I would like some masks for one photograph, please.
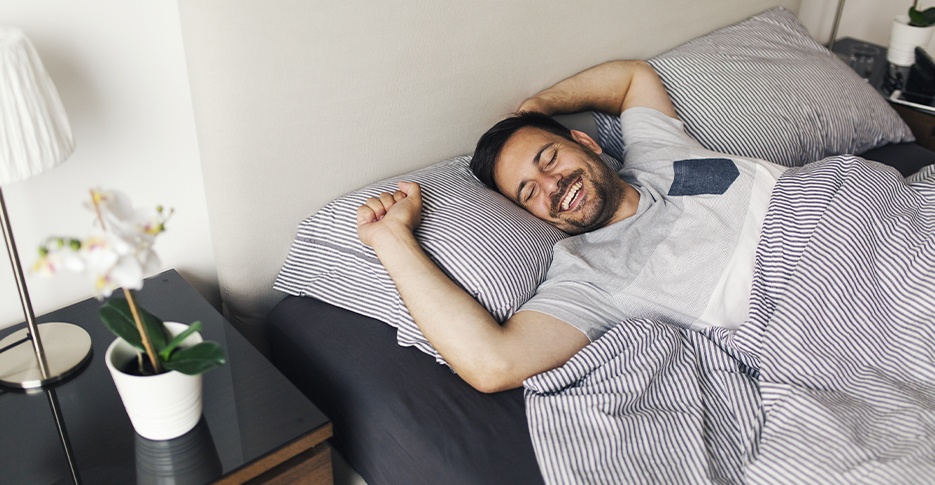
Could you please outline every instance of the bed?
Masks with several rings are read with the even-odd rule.
[[[452,15],[429,3],[404,13],[385,5],[358,17],[336,7],[285,3],[276,8],[257,8],[246,2],[197,1],[180,3],[218,270],[227,316],[334,421],[334,448],[369,483],[611,483],[636,482],[923,481],[935,460],[935,398],[931,346],[935,336],[917,322],[932,322],[935,290],[923,275],[932,273],[931,209],[920,209],[933,195],[926,169],[935,155],[913,143],[911,133],[878,93],[811,38],[794,15],[798,2],[681,2],[663,7],[627,2],[599,2],[586,11],[556,4],[466,7]],[[490,395],[476,392],[457,377],[419,332],[379,262],[357,242],[351,223],[357,203],[404,178],[423,182],[427,200],[420,242],[445,270],[502,320],[530,296],[547,269],[552,243],[564,237],[480,186],[465,168],[476,137],[528,95],[590,65],[613,58],[648,58],[663,79],[689,132],[708,148],[800,167],[777,202],[823,199],[809,210],[867,216],[856,225],[830,217],[810,226],[793,211],[775,211],[764,234],[764,274],[781,274],[789,260],[802,272],[762,280],[778,286],[754,295],[759,319],[734,334],[680,332],[654,321],[626,321],[560,368],[528,380],[524,388]],[[863,232],[851,235],[859,268],[881,254],[917,254],[915,280],[899,285],[855,279],[860,301],[903,301],[907,290],[914,292],[905,327],[894,333],[883,318],[865,324],[866,342],[897,342],[900,354],[862,350],[861,355],[880,354],[878,380],[859,381],[856,390],[820,378],[867,362],[842,360],[810,381],[781,371],[803,367],[794,357],[802,350],[824,356],[850,353],[852,341],[814,337],[820,325],[796,326],[780,315],[807,311],[790,298],[784,307],[763,294],[822,294],[822,262],[783,247],[787,228],[810,227],[806,240],[834,239],[852,227],[873,227],[893,218],[888,212],[844,210],[857,204],[878,208],[899,207],[918,219],[920,229],[895,243],[871,243]],[[593,135],[608,152],[607,164],[625,160],[617,119],[601,113],[580,113],[560,120]],[[818,198],[830,180],[872,180],[882,172],[893,199],[867,201],[843,189]],[[534,26],[562,19],[573,33],[540,34]],[[811,440],[812,430],[827,423],[825,440]],[[347,71],[321,73],[316,68],[336,65]],[[839,241],[815,248],[826,251],[845,244]],[[840,317],[823,326],[839,332]],[[680,22],[685,29],[663,29],[667,22]],[[865,165],[863,158],[895,168]],[[468,205],[475,217],[458,217]],[[866,388],[887,389],[883,397]]]

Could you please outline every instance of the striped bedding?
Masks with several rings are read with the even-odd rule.
[[[701,333],[680,330],[655,321],[626,320],[573,357],[566,365],[525,381],[528,424],[541,470],[548,483],[932,483],[935,472],[935,173],[907,184],[894,170],[850,156],[841,155],[788,171],[776,184],[758,248],[750,319],[733,334],[716,327]]]

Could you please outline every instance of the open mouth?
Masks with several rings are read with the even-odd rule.
[[[562,199],[559,206],[561,212],[569,210],[580,193],[583,186],[583,181],[580,179],[573,183],[569,188],[565,195]]]

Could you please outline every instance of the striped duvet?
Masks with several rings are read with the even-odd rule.
[[[621,323],[559,368],[528,379],[525,384],[528,423],[541,470],[548,483],[935,483],[935,175],[908,185],[894,170],[843,155],[788,171],[776,184],[758,248],[750,318],[735,334],[714,327],[703,333],[683,331],[656,321],[630,320]]]

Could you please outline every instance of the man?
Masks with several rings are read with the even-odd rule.
[[[420,221],[421,193],[418,184],[401,182],[397,192],[370,199],[358,209],[358,235],[362,242],[372,247],[392,278],[421,331],[462,378],[480,391],[492,392],[520,386],[525,378],[562,365],[574,354],[620,320],[630,317],[658,318],[695,330],[727,321],[734,327],[744,320],[752,272],[753,252],[770,192],[782,169],[767,162],[730,158],[707,151],[685,134],[661,81],[649,65],[641,61],[613,61],[583,71],[527,99],[519,108],[521,115],[502,121],[481,138],[471,166],[480,179],[531,213],[562,230],[578,235],[558,243],[549,275],[533,299],[502,325],[433,264],[412,236]],[[621,115],[628,158],[620,174],[613,173],[598,157],[602,149],[587,135],[551,122],[547,115],[595,109]]]

